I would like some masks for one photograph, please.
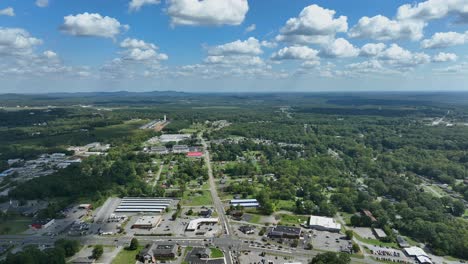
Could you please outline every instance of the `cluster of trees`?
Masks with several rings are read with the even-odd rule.
[[[56,241],[54,247],[40,251],[37,247],[33,246],[29,246],[17,253],[13,254],[9,253],[3,261],[0,261],[0,263],[5,264],[66,264],[66,258],[70,257],[76,254],[80,249],[80,244],[76,241],[61,239]]]

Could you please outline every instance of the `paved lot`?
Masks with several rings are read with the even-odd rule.
[[[295,262],[308,263],[308,260],[304,258],[299,258],[301,257],[295,258],[287,257],[279,255],[264,254],[257,252],[250,252],[246,251],[240,253],[237,258],[238,258],[240,263],[244,264],[264,263],[268,264],[269,262],[275,264],[281,264]]]
[[[356,227],[351,229],[358,235],[363,238],[373,239],[377,239],[376,238],[371,229],[371,228],[360,227]]]

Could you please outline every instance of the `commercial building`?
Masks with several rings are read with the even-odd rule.
[[[218,218],[198,218],[200,219],[191,220],[187,226],[186,230],[189,231],[195,231],[203,224],[216,224],[220,221],[219,220]]]
[[[255,232],[255,228],[251,226],[242,226],[239,228],[239,232],[240,231],[245,234],[254,234]]]
[[[203,156],[203,152],[188,152],[187,155],[187,157],[198,158],[204,157]]]
[[[373,228],[374,236],[375,234],[376,238],[380,239],[388,237],[386,236],[388,235],[384,232],[385,231],[379,228]]]
[[[319,216],[310,216],[308,223],[308,227],[314,229],[322,231],[336,232],[340,232],[341,228],[341,224],[336,223],[334,219],[332,218],[325,217]]]
[[[172,149],[172,152],[177,154],[182,153],[188,153],[190,151],[188,146],[186,145],[174,145]]]
[[[285,238],[296,239],[300,238],[302,232],[301,228],[285,226],[276,226],[269,230],[268,237],[273,238]]]
[[[142,216],[137,219],[137,220],[132,226],[131,228],[144,229],[151,229],[158,226],[161,221],[161,217],[159,216]]]
[[[139,212],[156,213],[160,213],[166,210],[166,208],[170,206],[172,201],[171,199],[163,198],[131,198],[127,197],[122,199],[118,207],[116,208],[115,212]]]
[[[255,207],[253,208],[259,207],[259,203],[258,203],[257,199],[234,199],[230,201],[230,205],[234,206],[249,207]]]
[[[432,262],[428,255],[426,254],[424,250],[418,247],[413,247],[404,248],[403,250],[407,256],[412,257],[413,257],[421,264],[432,264]]]
[[[173,259],[177,256],[178,246],[174,245],[166,245],[162,244],[158,245],[159,244],[148,244],[144,249],[139,252],[138,256],[137,256],[139,261],[145,263],[156,263],[157,260]]]

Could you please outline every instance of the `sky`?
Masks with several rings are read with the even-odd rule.
[[[95,91],[139,91],[168,90],[192,92],[287,92],[338,91],[423,91],[468,90],[468,0],[382,1],[370,0],[164,0],[0,0],[0,93],[90,92]]]

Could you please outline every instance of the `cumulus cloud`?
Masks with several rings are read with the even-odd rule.
[[[49,4],[49,0],[36,0],[35,5],[36,3],[36,6],[43,8],[48,6]]]
[[[157,52],[158,48],[157,46],[151,43],[148,43],[142,40],[127,38],[119,44],[121,48],[125,49],[123,53],[124,55],[122,59],[126,60],[137,61],[148,61],[157,62],[168,59],[168,56],[166,54]]]
[[[421,42],[421,47],[427,49],[445,48],[451,46],[462,45],[468,42],[468,31],[464,33],[465,34],[454,32],[443,32],[435,33],[430,39],[426,39]]]
[[[263,53],[262,48],[262,43],[254,37],[251,37],[244,41],[239,40],[221,45],[216,46],[208,49],[208,53],[211,55],[237,55],[241,54],[248,55],[258,55]]]
[[[205,0],[201,1],[197,0],[168,0],[168,7],[167,12],[171,18],[172,25],[240,25],[244,20],[249,8],[247,0],[225,0],[221,1],[217,0]]]
[[[382,52],[386,47],[387,46],[383,43],[370,43],[366,44],[361,48],[360,53],[359,55],[365,57],[372,57],[376,56]]]
[[[403,48],[396,44],[392,44],[391,46],[379,54],[377,57],[382,60],[386,61],[390,64],[396,66],[407,67],[414,66],[422,64],[426,64],[430,62],[430,56],[424,53],[413,53]]]
[[[465,0],[428,0],[413,5],[411,4],[406,4],[399,7],[397,13],[397,19],[402,20],[416,20],[427,21],[431,20],[444,18],[450,14],[455,14],[458,18],[458,22],[466,22],[468,17],[468,2]]]
[[[265,63],[260,57],[256,56],[246,56],[242,55],[236,56],[226,56],[220,55],[222,56],[209,56],[205,58],[204,62],[208,64],[212,64],[231,65],[235,65],[254,66],[261,66],[265,65]]]
[[[131,2],[129,4],[129,11],[138,11],[145,5],[155,5],[160,3],[160,0],[131,0]]]
[[[420,21],[404,21],[392,20],[382,15],[378,15],[373,17],[362,17],[354,27],[349,31],[349,36],[353,38],[365,38],[374,39],[382,41],[403,39],[410,40],[420,40],[423,36],[423,30],[425,26],[425,23]]]
[[[457,54],[440,52],[432,57],[432,61],[435,62],[453,62],[457,60],[458,58]]]
[[[356,57],[359,53],[359,49],[357,48],[346,40],[347,39],[342,38],[338,38],[328,45],[322,50],[321,50],[320,54],[325,57],[343,58],[348,57]]]
[[[293,46],[289,47],[285,47],[276,52],[272,54],[271,59],[280,61],[281,60],[319,60],[318,55],[319,51],[313,49],[306,46]]]
[[[322,43],[329,42],[339,32],[347,32],[348,29],[347,16],[342,16],[335,18],[336,11],[323,8],[315,4],[306,7],[302,10],[298,17],[291,18],[286,22],[285,26],[280,29],[280,34],[276,37],[277,41],[282,41],[294,43]]]
[[[246,33],[251,32],[256,30],[256,24],[252,24],[246,28],[245,31]]]
[[[13,8],[12,7],[8,7],[4,9],[1,9],[0,12],[0,16],[4,15],[5,16],[15,16],[15,13]]]
[[[23,29],[19,28],[4,28],[0,27],[0,54],[7,55],[21,55],[28,54],[32,53],[34,47],[43,43],[41,40],[31,36],[30,33]]]
[[[62,32],[75,36],[83,36],[87,37],[91,36],[109,38],[114,38],[121,33],[121,30],[128,30],[129,26],[127,25],[122,25],[117,19],[110,17],[101,15],[97,13],[88,13],[86,12],[82,14],[65,16],[64,18],[64,22],[60,28]]]

